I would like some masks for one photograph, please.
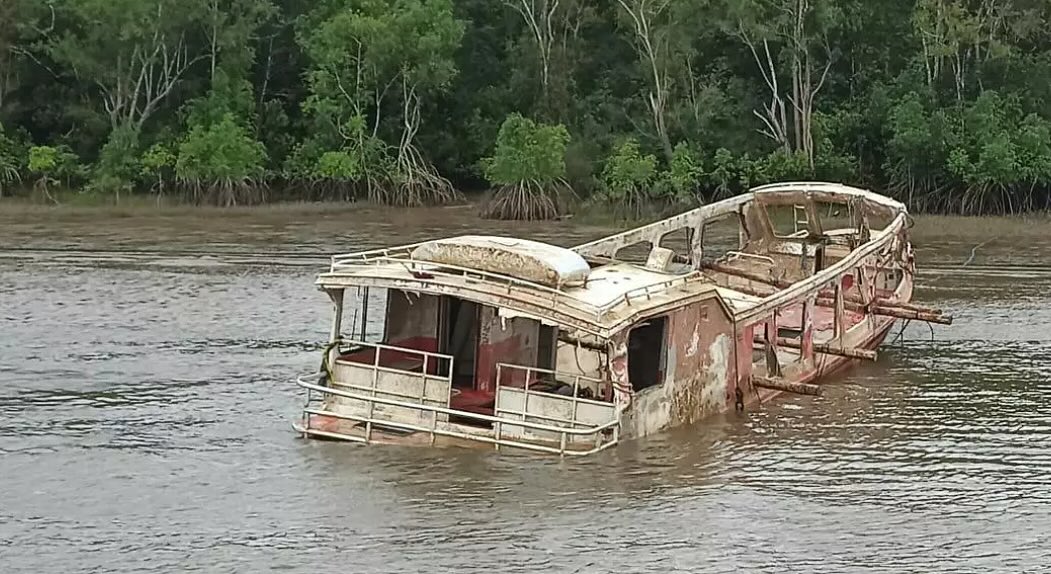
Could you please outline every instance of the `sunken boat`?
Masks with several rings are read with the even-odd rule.
[[[911,220],[903,203],[869,191],[832,183],[805,182],[774,184],[572,248],[508,237],[464,236],[335,256],[315,283],[332,300],[333,319],[320,370],[296,379],[307,395],[301,419],[292,426],[303,436],[365,443],[431,446],[464,445],[523,449],[563,456],[592,454],[633,439],[697,421],[713,413],[748,409],[783,392],[819,395],[830,375],[858,361],[876,360],[877,349],[898,319],[950,324],[950,315],[911,303],[917,267],[909,234]]]

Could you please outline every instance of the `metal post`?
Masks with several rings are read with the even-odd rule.
[[[327,292],[333,303],[334,313],[330,332],[329,343],[335,343],[341,337],[341,333],[344,304],[344,289],[337,290],[328,290]],[[333,346],[329,353],[327,359],[329,363],[329,368],[334,371],[334,363],[339,354],[338,346]]]
[[[375,399],[378,385],[379,363],[381,348],[377,346],[374,346],[375,351],[374,356],[374,365],[370,396]],[[365,441],[367,445],[371,438],[371,434],[373,426],[375,400],[369,400],[368,419],[366,425]]]
[[[502,439],[502,424],[500,421],[500,390],[501,386],[500,382],[501,378],[500,376],[501,366],[499,363],[497,366],[496,393],[494,404],[494,416],[498,419],[494,424],[494,437],[496,442],[494,444],[494,450],[500,451],[500,443]]]
[[[577,417],[579,401],[578,397],[579,389],[580,375],[576,375],[574,378],[573,398],[572,417],[571,415],[572,424],[572,428],[577,428]]]
[[[837,279],[834,291],[834,339],[839,340],[844,336],[845,330],[844,303],[844,298],[842,284],[842,276]]]
[[[362,342],[366,342],[368,318],[369,288],[365,286],[362,290],[363,293],[362,298],[362,319],[360,339]]]

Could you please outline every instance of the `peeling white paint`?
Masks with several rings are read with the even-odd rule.
[[[686,356],[691,357],[695,356],[698,350],[700,339],[699,326],[695,325],[691,338],[690,342],[686,350]]]

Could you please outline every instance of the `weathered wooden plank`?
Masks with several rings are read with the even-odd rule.
[[[806,383],[789,382],[782,379],[778,379],[761,377],[752,377],[752,384],[757,387],[770,389],[811,396],[820,396],[822,393],[822,388],[817,385]]]

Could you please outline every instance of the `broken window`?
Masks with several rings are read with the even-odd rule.
[[[742,248],[742,231],[739,216],[735,213],[730,213],[704,221],[700,238],[701,250],[701,262],[711,262],[724,258],[728,252],[736,251]]]
[[[663,235],[658,243],[659,247],[665,248],[674,252],[679,262],[689,262],[691,235],[691,229],[687,227],[681,227]]]
[[[618,261],[638,264],[640,265],[645,264],[652,250],[652,244],[647,241],[642,241],[620,248],[614,255],[614,259]]]
[[[767,215],[775,236],[779,238],[786,238],[795,237],[806,232],[808,228],[808,221],[805,205],[801,204],[794,205],[776,204],[767,204],[765,207]]]
[[[632,387],[636,392],[663,383],[666,350],[665,346],[666,334],[666,317],[659,317],[650,319],[630,330],[628,344],[628,369],[629,381]]]

